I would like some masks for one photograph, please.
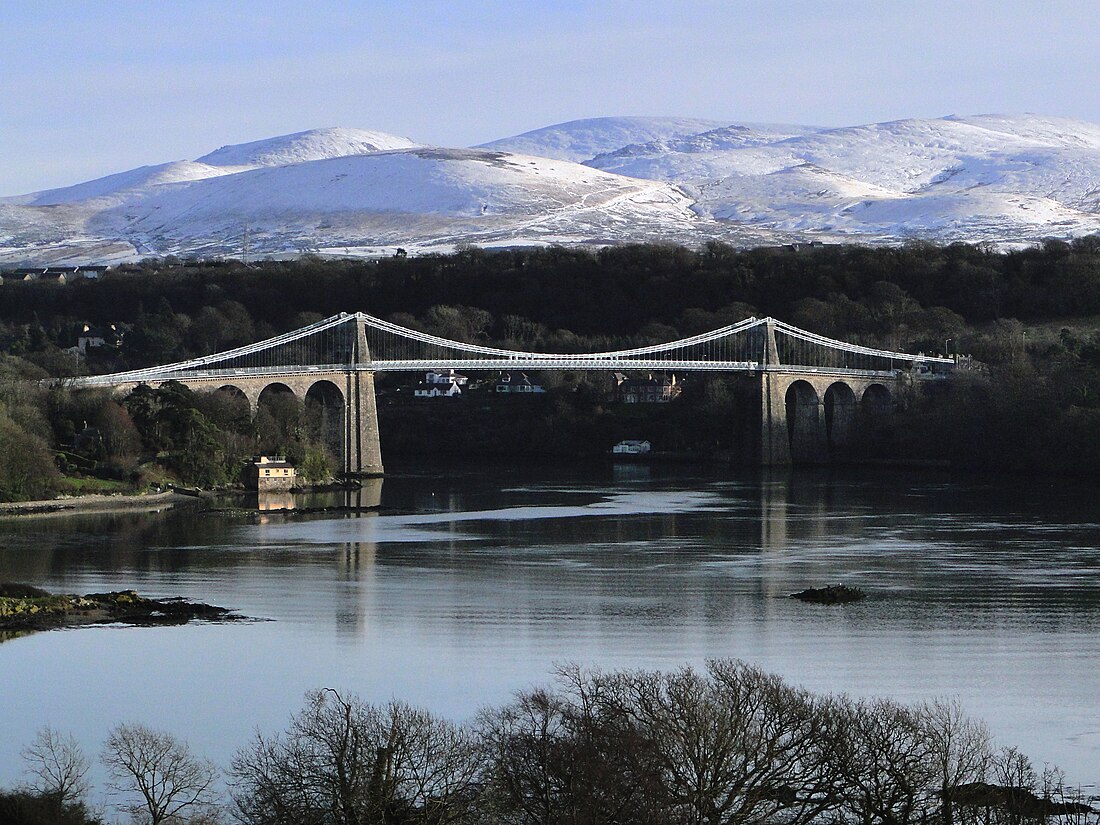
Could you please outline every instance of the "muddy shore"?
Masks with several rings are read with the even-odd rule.
[[[132,495],[90,495],[44,500],[0,503],[0,518],[15,516],[57,516],[83,513],[104,512],[124,512],[159,511],[182,504],[195,504],[196,497],[185,495],[173,491],[159,493]]]

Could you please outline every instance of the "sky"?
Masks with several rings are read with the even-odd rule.
[[[11,0],[0,5],[0,196],[72,184],[143,165],[197,157],[221,146],[332,125],[376,129],[439,145],[467,146],[576,118],[621,115],[672,115],[735,121],[843,126],[912,117],[1031,112],[1100,122],[1100,51],[1093,40],[1100,25],[1100,0],[664,0],[506,0],[314,0],[309,3],[274,0],[174,0],[167,4],[140,0]]]

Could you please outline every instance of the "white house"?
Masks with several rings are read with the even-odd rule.
[[[457,374],[453,368],[445,371],[430,371],[425,374],[424,384],[455,384],[462,388],[468,384],[468,376]]]
[[[545,388],[539,384],[533,383],[525,373],[515,373],[505,372],[500,375],[494,387],[494,391],[498,393],[545,393]]]
[[[624,440],[615,445],[611,451],[616,454],[629,454],[634,455],[643,454],[651,452],[651,445],[649,441],[629,440]]]
[[[454,382],[445,383],[439,382],[421,382],[414,390],[414,397],[422,398],[455,397],[461,396],[462,392],[461,388],[458,383]]]

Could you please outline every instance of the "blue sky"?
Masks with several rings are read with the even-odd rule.
[[[427,0],[289,3],[274,0],[73,1],[0,3],[0,196],[65,185],[145,164],[199,156],[223,144],[336,125],[382,130],[442,145],[469,145],[566,120],[603,115],[677,115],[729,120],[845,125],[911,117],[1027,111],[1100,122],[1100,52],[1093,41],[1100,24],[1100,0],[920,0],[845,0],[684,0],[680,2]]]

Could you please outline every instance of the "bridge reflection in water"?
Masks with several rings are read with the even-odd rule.
[[[770,318],[751,318],[713,331],[658,345],[596,353],[542,353],[508,350],[454,341],[405,328],[363,313],[341,314],[245,347],[182,362],[119,373],[70,379],[77,386],[106,386],[124,392],[142,384],[158,385],[175,380],[193,389],[233,393],[246,400],[253,415],[264,397],[281,391],[320,405],[324,438],[341,460],[345,474],[375,475],[383,472],[374,382],[376,372],[448,370],[668,371],[730,374],[737,377],[737,394],[744,410],[737,450],[744,461],[766,465],[827,462],[857,439],[856,421],[889,413],[914,382],[946,377],[955,365],[953,359],[875,349],[827,338]]]
[[[344,511],[351,516],[361,515],[377,509],[381,506],[383,480],[380,476],[360,479],[359,487],[318,491],[280,491],[258,492],[250,494],[247,501],[249,506],[260,512],[281,512],[301,510],[312,511]]]

